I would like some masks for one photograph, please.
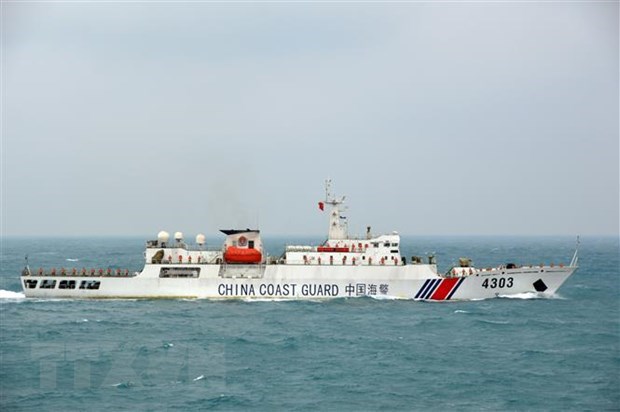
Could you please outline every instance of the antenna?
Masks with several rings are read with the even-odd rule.
[[[327,178],[325,181],[325,199],[326,203],[330,201],[331,195],[331,184],[332,182],[330,178]]]

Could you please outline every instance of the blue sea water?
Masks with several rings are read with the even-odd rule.
[[[140,270],[143,259],[143,239],[81,238],[61,239],[3,238],[0,264],[0,410],[44,410],[362,410],[620,410],[620,257],[618,237],[582,237],[579,269],[553,298],[494,299],[480,301],[435,303],[397,300],[345,299],[317,302],[170,300],[24,300],[18,278],[27,253],[31,267],[105,267]],[[441,270],[445,270],[462,256],[472,257],[476,265],[482,267],[511,262],[530,263],[569,262],[575,241],[565,237],[404,237],[401,248],[406,256],[436,252]],[[285,239],[266,239],[267,250],[275,256],[282,252]],[[309,239],[294,239],[289,243],[302,244]]]

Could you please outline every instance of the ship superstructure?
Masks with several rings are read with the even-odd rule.
[[[360,297],[365,296],[425,300],[456,300],[481,299],[525,293],[553,294],[577,268],[577,250],[568,266],[556,265],[523,266],[512,263],[493,268],[480,269],[473,267],[470,259],[463,259],[446,273],[440,274],[433,256],[424,257],[412,256],[409,261],[400,252],[400,237],[397,232],[373,236],[369,226],[364,237],[356,238],[349,236],[344,197],[334,197],[331,192],[331,181],[327,180],[324,199],[319,204],[319,208],[328,212],[329,222],[327,239],[321,245],[289,245],[279,258],[268,256],[264,250],[260,231],[255,229],[228,229],[220,231],[226,235],[222,246],[215,249],[206,247],[206,237],[201,234],[197,235],[195,245],[186,244],[182,233],[176,231],[173,241],[165,230],[159,233],[156,240],[146,241],[145,267],[139,272],[117,269],[70,268],[31,270],[27,264],[22,273],[22,286],[27,297],[56,298],[173,298],[314,299]]]

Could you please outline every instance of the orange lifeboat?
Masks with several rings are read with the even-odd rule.
[[[260,251],[256,249],[242,248],[231,246],[226,249],[224,256],[224,260],[228,263],[260,263],[262,259],[262,255]]]

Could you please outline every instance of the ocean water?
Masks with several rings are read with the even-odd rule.
[[[315,302],[172,300],[28,300],[22,296],[18,277],[27,253],[31,267],[105,267],[140,270],[143,259],[142,238],[3,239],[0,274],[0,411],[27,410],[325,410],[559,410],[620,410],[620,255],[618,238],[586,237],[581,239],[580,268],[553,298],[530,297],[462,302],[420,302],[399,300],[349,299]],[[436,253],[441,271],[448,268],[462,256],[473,257],[475,265],[483,267],[515,261],[520,263],[569,262],[575,241],[565,237],[403,237],[402,250],[406,256]],[[265,239],[268,252],[279,256],[286,242],[282,238]],[[290,244],[302,244],[309,239],[293,239]]]

